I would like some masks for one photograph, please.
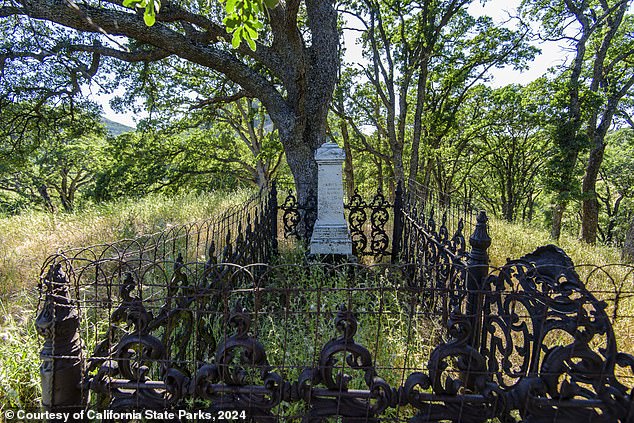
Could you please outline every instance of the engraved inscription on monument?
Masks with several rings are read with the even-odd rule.
[[[314,255],[319,254],[352,255],[352,244],[348,227],[344,216],[342,166],[345,156],[345,152],[334,143],[325,143],[315,152],[315,159],[318,165],[318,197],[317,220],[314,227],[310,245],[310,253]]]

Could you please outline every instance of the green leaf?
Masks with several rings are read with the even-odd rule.
[[[146,12],[145,14],[144,12],[144,21],[147,26],[153,26],[155,23],[156,19],[154,14],[150,14]]]
[[[276,7],[279,3],[279,0],[264,0],[264,2],[267,8],[271,9]]]
[[[256,51],[256,45],[254,41],[250,37],[246,36],[245,36],[245,40],[246,40],[249,47],[252,51]]]
[[[245,31],[248,36],[248,38],[254,40],[258,38],[258,33],[252,26],[253,21],[249,21],[245,22],[244,27]]]
[[[149,0],[145,8],[144,17],[144,21],[147,26],[151,26],[155,25],[156,17],[155,13],[156,13],[155,7],[154,0]]]
[[[123,2],[123,6],[126,7],[133,7],[139,3],[141,2],[138,0],[124,0]]]
[[[238,19],[233,15],[224,18],[223,23],[226,27],[228,32],[233,32],[235,31],[239,24],[239,19]]]
[[[228,14],[232,14],[234,13],[236,8],[236,4],[238,0],[227,0],[227,2],[225,6],[225,9]]]
[[[236,29],[237,30],[233,33],[232,42],[232,47],[237,49],[240,46],[242,37],[242,28],[240,27]]]

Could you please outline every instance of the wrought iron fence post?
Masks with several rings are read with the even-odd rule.
[[[271,185],[271,189],[269,195],[269,207],[268,212],[270,216],[271,234],[271,251],[272,255],[277,255],[278,251],[278,243],[277,239],[278,233],[278,218],[277,220],[278,213],[277,184],[274,180]],[[268,261],[270,262],[271,257],[267,257]]]
[[[482,315],[482,306],[484,294],[484,284],[489,272],[489,257],[487,251],[491,244],[491,239],[488,233],[488,228],[487,224],[488,218],[485,211],[480,211],[477,217],[477,222],[474,231],[469,240],[471,247],[471,251],[467,262],[466,283],[467,296],[466,313],[472,324],[472,329],[470,343],[473,347],[479,350],[479,346],[481,337]]]
[[[394,203],[394,221],[392,241],[392,253],[391,262],[396,264],[399,260],[401,251],[401,242],[403,230],[403,182],[399,181],[396,189]]]
[[[39,334],[45,338],[44,344],[40,355],[41,363],[40,369],[42,393],[42,405],[45,410],[56,412],[68,412],[82,410],[84,401],[81,386],[82,366],[81,341],[79,327],[79,315],[69,296],[69,283],[68,279],[61,269],[61,264],[50,266],[48,273],[44,279],[42,288],[45,292],[45,298],[43,307],[36,320],[36,326]]]

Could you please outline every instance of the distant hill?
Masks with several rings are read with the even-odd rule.
[[[122,124],[110,120],[102,116],[102,121],[103,121],[109,134],[113,136],[117,136],[123,133],[135,131],[135,128]]]

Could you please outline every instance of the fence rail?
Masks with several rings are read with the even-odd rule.
[[[484,422],[492,418],[505,422],[634,422],[634,328],[634,266],[576,267],[562,250],[548,245],[498,268],[489,268],[487,250],[491,244],[485,214],[451,206],[438,207],[406,193],[396,193],[391,204],[393,227],[391,245],[394,263],[329,265],[320,263],[252,264],[252,256],[244,256],[243,265],[193,259],[109,254],[90,260],[81,255],[56,255],[47,262],[41,285],[43,299],[37,324],[45,340],[43,352],[43,404],[51,409],[166,410],[205,411],[211,417],[228,411],[249,421],[358,422],[400,421],[419,422]],[[278,209],[274,190],[262,200],[251,234],[227,244],[245,249],[263,248],[264,256],[272,251]],[[262,245],[245,241],[261,230],[266,234]],[[469,247],[463,233],[469,227]]]

